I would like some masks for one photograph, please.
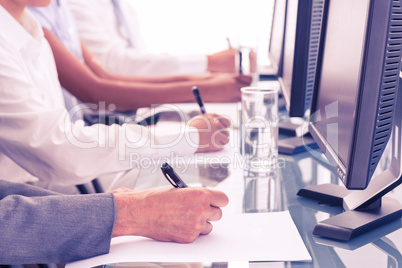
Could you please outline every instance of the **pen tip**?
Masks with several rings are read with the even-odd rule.
[[[192,88],[193,92],[194,90],[198,90],[197,86],[193,86]]]

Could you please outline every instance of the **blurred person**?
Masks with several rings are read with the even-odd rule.
[[[195,55],[176,55],[164,53],[157,54],[148,52],[144,47],[139,27],[135,9],[125,0],[68,0],[77,25],[80,37],[82,41],[105,69],[113,73],[123,75],[155,76],[185,74],[203,74],[206,72],[225,72],[234,73],[236,70],[235,66],[237,49],[231,48],[209,55],[193,54]]]
[[[88,50],[81,42],[73,19],[67,1],[63,0],[53,0],[48,7],[29,7],[30,12],[38,19],[44,29],[45,37],[50,44],[54,55],[61,85],[69,91],[65,93],[66,108],[70,109],[79,102],[73,99],[76,95],[82,102],[96,103],[100,101],[114,104],[118,110],[134,110],[156,104],[186,102],[194,101],[194,97],[190,89],[194,85],[198,86],[205,101],[210,102],[231,102],[240,100],[240,88],[249,85],[252,77],[246,76],[239,76],[232,74],[182,75],[159,77],[130,77],[114,75],[104,70]]]
[[[175,154],[181,155],[220,150],[229,140],[229,134],[226,128],[231,124],[228,120],[213,114],[208,114],[196,117],[181,129],[172,129],[149,128],[134,124],[105,126],[100,124],[85,126],[82,119],[72,123],[65,106],[52,52],[39,24],[26,9],[26,5],[43,6],[50,4],[50,0],[0,0],[0,155],[0,179],[34,183],[39,181],[50,184],[72,185],[86,183],[99,176],[125,173],[132,169],[140,168],[130,162],[130,155],[135,154],[151,159]]]

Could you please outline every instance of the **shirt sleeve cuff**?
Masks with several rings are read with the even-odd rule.
[[[154,128],[155,134],[158,138],[157,141],[157,145],[159,150],[159,155],[169,155],[172,153],[179,155],[185,155],[194,154],[198,148],[199,144],[199,136],[198,129],[193,127],[188,126],[184,124],[168,124],[158,125]]]
[[[202,74],[207,72],[207,56],[205,55],[187,55],[185,56],[179,56],[179,71],[180,73],[193,74]]]

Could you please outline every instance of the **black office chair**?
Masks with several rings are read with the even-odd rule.
[[[98,179],[95,179],[91,181],[92,186],[93,186],[95,194],[96,193],[102,193],[104,192],[102,187]],[[92,193],[88,190],[88,188],[86,184],[79,184],[81,185],[76,185],[76,187],[81,194],[88,194]]]

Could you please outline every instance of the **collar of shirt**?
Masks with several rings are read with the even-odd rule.
[[[37,21],[25,10],[23,14],[22,25],[19,23],[0,5],[0,24],[9,26],[2,29],[2,33],[7,40],[14,45],[19,51],[29,49],[32,55],[36,50],[36,55],[34,56],[39,56],[40,47],[44,36],[42,29]]]

